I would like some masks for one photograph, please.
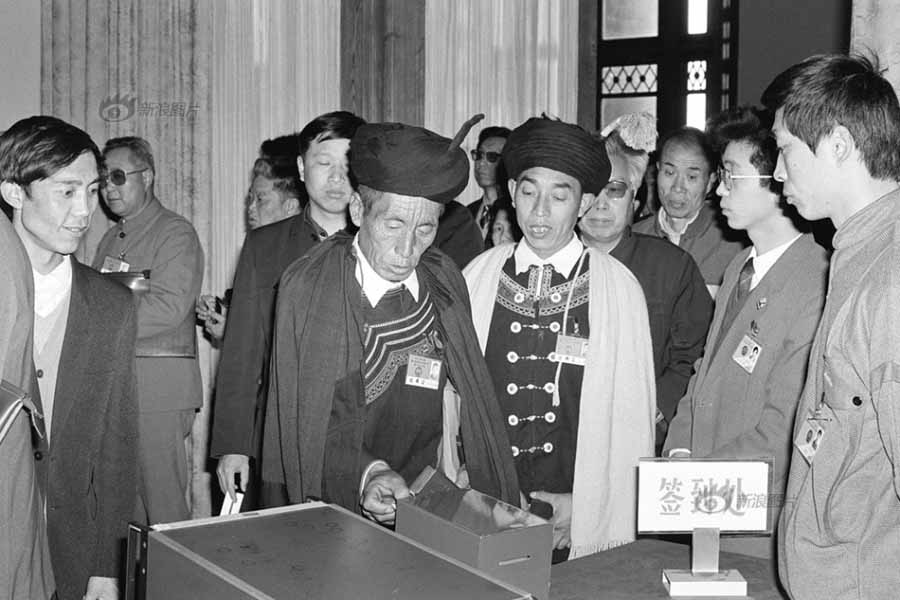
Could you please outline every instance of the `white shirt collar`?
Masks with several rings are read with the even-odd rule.
[[[419,283],[415,269],[403,282],[394,282],[385,279],[378,274],[367,260],[360,248],[357,234],[354,238],[353,245],[357,259],[357,265],[355,271],[355,276],[371,306],[375,307],[383,296],[390,290],[405,286],[417,302],[419,298]]]
[[[58,266],[53,269],[49,274],[43,275],[32,269],[34,282],[35,300],[35,314],[42,318],[52,313],[66,297],[72,287],[72,274],[71,257],[65,256]]]
[[[573,232],[571,240],[561,249],[547,259],[543,259],[537,256],[524,239],[518,243],[514,253],[516,274],[524,273],[532,266],[552,265],[557,272],[569,278],[585,247]]]
[[[757,249],[753,245],[747,259],[753,259],[754,274],[751,280],[751,289],[755,288],[765,275],[774,265],[781,256],[787,251],[790,246],[800,238],[803,234],[799,234],[784,244],[773,248],[761,255],[757,255]]]
[[[681,237],[687,229],[699,216],[700,210],[691,218],[686,223],[681,232],[677,231],[668,223],[668,214],[663,206],[661,206],[658,213],[658,221],[662,230],[671,242],[677,245],[679,245]]]

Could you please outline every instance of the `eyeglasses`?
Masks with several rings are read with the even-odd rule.
[[[717,170],[718,177],[728,191],[732,190],[733,186],[733,180],[738,179],[772,179],[773,175],[762,175],[758,174],[754,175],[738,175],[732,174],[730,170],[726,169],[724,166],[720,166]]]
[[[142,172],[148,170],[149,166],[144,168],[130,171],[126,171],[117,168],[109,171],[106,177],[106,181],[115,185],[120,186],[126,183],[128,175]]]
[[[603,189],[603,191],[607,197],[615,199],[624,197],[626,194],[630,186],[627,182],[620,180],[610,180]]]
[[[484,158],[490,163],[496,163],[501,157],[501,153],[492,151],[472,150],[471,155],[473,161],[478,161]]]

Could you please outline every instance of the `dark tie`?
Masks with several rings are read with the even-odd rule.
[[[739,275],[738,282],[729,298],[726,307],[726,311],[715,344],[713,353],[717,352],[722,341],[729,331],[737,315],[742,309],[751,289],[752,278],[755,272],[753,264],[753,259],[751,256],[743,265]]]
[[[490,210],[490,206],[483,201],[483,204],[480,217],[478,222],[480,229],[484,230],[488,222]]]

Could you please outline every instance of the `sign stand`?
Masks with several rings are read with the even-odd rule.
[[[692,564],[691,568],[692,574],[697,575],[715,573],[719,572],[719,528],[694,528],[692,536]]]
[[[638,533],[692,533],[691,569],[662,569],[662,582],[671,597],[747,597],[747,580],[735,569],[719,570],[720,532],[762,535],[770,533],[767,501],[771,484],[771,461],[767,459],[722,460],[712,459],[641,459],[638,469]]]
[[[747,588],[746,581],[737,569],[719,571],[719,528],[694,528],[692,536],[692,559],[691,570],[663,569],[663,582],[671,597],[677,598],[682,596],[699,597],[709,596],[746,598]]]

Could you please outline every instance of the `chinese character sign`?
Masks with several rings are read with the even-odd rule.
[[[765,461],[653,460],[640,460],[638,471],[638,532],[690,532],[697,527],[714,527],[723,532],[767,532],[767,510],[772,500],[768,493],[770,463]]]

